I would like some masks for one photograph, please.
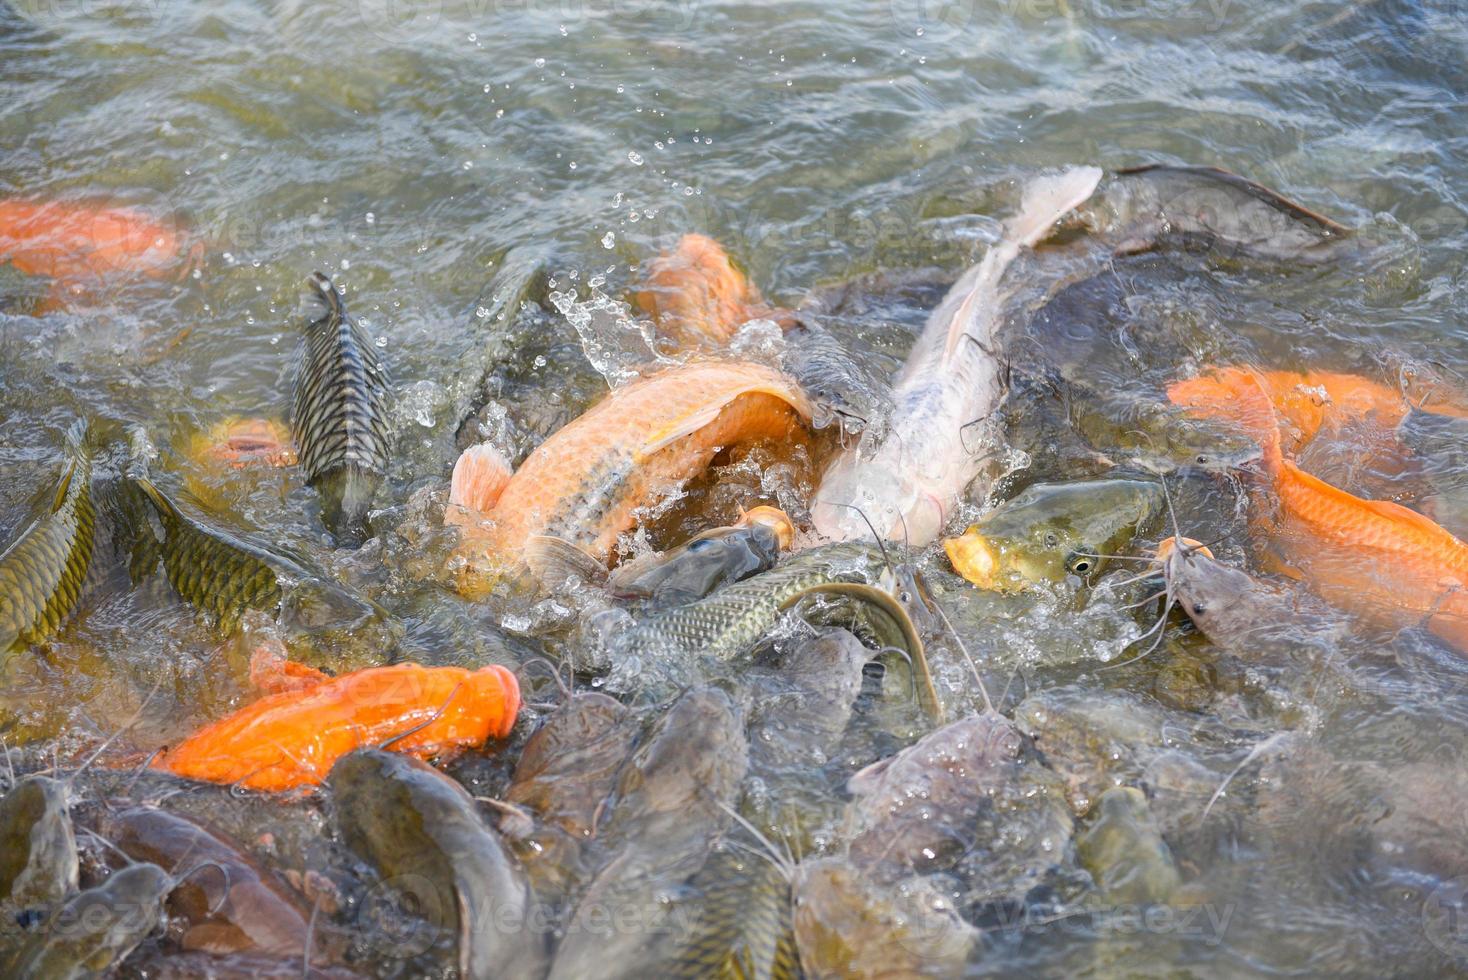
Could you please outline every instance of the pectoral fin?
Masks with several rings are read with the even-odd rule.
[[[525,563],[535,577],[546,584],[559,584],[569,578],[577,579],[599,586],[606,582],[608,573],[604,565],[578,546],[564,539],[548,535],[534,535],[528,539],[523,552]]]

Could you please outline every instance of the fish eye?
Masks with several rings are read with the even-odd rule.
[[[1083,573],[1090,570],[1091,564],[1089,559],[1082,558],[1075,561],[1073,568],[1077,573]]]
[[[1044,536],[1043,543],[1046,548],[1053,548],[1059,546],[1059,537],[1054,531],[1047,531]]]
[[[1211,457],[1205,453],[1199,453],[1195,458],[1195,462],[1199,465],[1208,465],[1211,461]]]
[[[1206,607],[1202,604],[1195,604],[1189,615],[1198,616],[1206,614]]]

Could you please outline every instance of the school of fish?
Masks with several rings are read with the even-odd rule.
[[[834,333],[768,300],[713,238],[689,233],[644,264],[629,303],[656,341],[646,362],[530,442],[466,423],[440,473],[405,473],[391,359],[348,308],[358,297],[320,272],[309,275],[291,393],[278,416],[224,416],[180,441],[155,444],[152,428],[109,418],[72,419],[0,558],[0,667],[17,678],[66,668],[69,637],[105,598],[185,615],[220,689],[208,704],[174,703],[155,686],[130,723],[62,759],[7,745],[0,812],[0,907],[16,929],[0,938],[8,976],[456,975],[462,977],[960,977],[974,970],[1007,915],[1040,913],[1044,924],[1108,904],[1185,907],[1208,888],[1176,854],[1193,833],[1162,801],[1183,778],[1148,713],[1205,704],[1223,667],[1181,650],[1177,606],[1209,645],[1253,671],[1223,699],[1241,717],[1273,709],[1293,727],[1256,744],[1229,779],[1310,726],[1323,676],[1350,685],[1325,656],[1300,669],[1299,649],[1329,650],[1345,630],[1389,628],[1468,655],[1468,545],[1423,511],[1333,485],[1303,467],[1333,446],[1370,447],[1387,475],[1415,473],[1405,428],[1413,419],[1468,420],[1468,391],[1310,365],[1178,364],[1148,416],[1244,438],[1258,454],[1219,466],[1203,454],[1088,446],[1089,479],[1037,480],[1013,463],[1007,437],[1047,367],[1024,362],[1025,328],[1043,304],[1136,253],[1245,256],[1262,269],[1341,263],[1357,247],[1350,230],[1244,178],[1211,168],[1073,166],[1025,178],[998,237],[968,269],[954,269],[901,367],[874,398]],[[188,269],[190,233],[138,209],[0,199],[0,260],[56,283],[52,303],[76,302],[108,276],[173,277]],[[1098,671],[1157,669],[1145,706],[1120,686],[1084,705],[1006,684],[990,637],[1040,604],[1060,619],[1124,637]],[[1174,497],[1196,487],[1241,486],[1249,516],[1234,552],[1187,536]],[[297,544],[271,540],[230,508],[231,495],[264,481],[303,503]],[[426,554],[413,574],[385,577],[366,569],[394,550]],[[415,595],[450,596],[460,618],[423,616]]]

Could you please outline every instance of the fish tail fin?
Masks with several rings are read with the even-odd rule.
[[[340,291],[329,277],[318,271],[307,277],[306,283],[331,317],[346,317],[345,301]]]
[[[1092,196],[1103,174],[1100,168],[1093,166],[1070,167],[1058,174],[1043,176],[1032,180],[1026,187],[1019,212],[1009,221],[1006,236],[1025,247],[1032,247],[1048,235],[1053,225],[1068,213]]]

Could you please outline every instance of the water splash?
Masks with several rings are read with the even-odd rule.
[[[614,389],[637,377],[647,365],[668,362],[656,352],[656,334],[650,321],[634,317],[628,304],[613,299],[594,286],[584,300],[572,290],[553,291],[548,295],[552,304],[576,330],[584,353],[590,363]]]

